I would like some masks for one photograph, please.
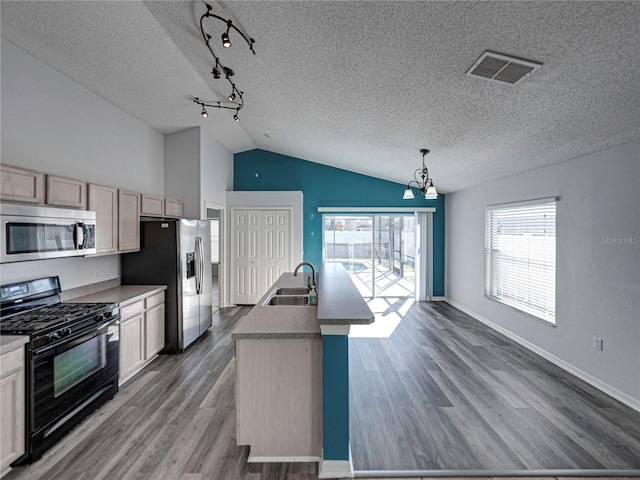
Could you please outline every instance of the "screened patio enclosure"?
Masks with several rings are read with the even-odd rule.
[[[415,296],[416,280],[416,239],[414,214],[338,215],[324,214],[323,219],[323,261],[342,263],[363,297],[411,297]]]

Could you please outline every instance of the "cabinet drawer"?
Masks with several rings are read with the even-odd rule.
[[[164,302],[165,298],[164,297],[164,292],[161,292],[146,298],[145,301],[145,305],[146,309],[152,308],[153,307]]]
[[[141,194],[141,215],[164,216],[164,197],[157,196],[145,194]]]
[[[56,176],[51,175],[47,175],[46,203],[49,205],[80,208],[82,209],[86,208],[86,182],[79,180]]]
[[[144,300],[140,300],[133,303],[120,308],[120,315],[122,320],[125,320],[131,317],[144,311]]]
[[[0,375],[3,376],[12,372],[19,369],[23,368],[24,356],[24,348],[22,347],[5,354],[1,355],[0,370]]]

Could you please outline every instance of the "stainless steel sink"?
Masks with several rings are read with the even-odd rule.
[[[265,302],[264,306],[303,306],[308,305],[309,301],[309,297],[305,296],[297,295],[298,296],[291,295],[286,296],[273,296],[269,298],[267,302]]]
[[[274,295],[306,295],[309,293],[307,288],[305,287],[282,287],[284,288],[279,288],[275,290]]]

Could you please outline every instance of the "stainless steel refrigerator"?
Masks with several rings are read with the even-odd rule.
[[[210,225],[208,221],[184,219],[172,220],[142,219],[141,224],[141,251],[121,255],[121,284],[126,285],[148,285],[163,284],[168,286],[165,295],[165,348],[162,353],[176,353],[185,349],[205,332],[212,325],[212,283]]]

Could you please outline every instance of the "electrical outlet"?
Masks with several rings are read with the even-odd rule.
[[[593,348],[599,351],[603,351],[603,339],[597,337],[593,337]]]
[[[100,273],[97,269],[95,272],[95,279],[99,279],[100,277]]]

